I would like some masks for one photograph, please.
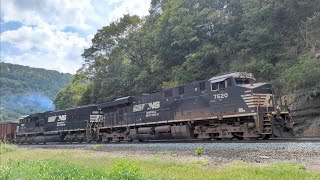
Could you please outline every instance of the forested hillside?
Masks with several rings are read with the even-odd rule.
[[[149,16],[142,18],[126,15],[117,21],[99,29],[92,40],[92,46],[85,50],[82,55],[86,62],[66,88],[65,86],[54,100],[58,108],[63,108],[92,103],[101,102],[124,96],[144,93],[193,81],[208,78],[218,74],[235,71],[245,71],[254,73],[258,80],[270,82],[274,85],[278,94],[297,93],[306,93],[313,95],[320,93],[320,0],[314,0],[177,0],[152,0]]]
[[[1,100],[0,115],[0,120],[7,120],[14,119],[22,115],[26,115],[32,113],[45,111],[49,110],[53,110],[55,107],[52,100],[57,94],[60,89],[68,84],[72,76],[73,75],[60,73],[56,71],[42,69],[0,62],[0,84],[1,92],[0,96]]]

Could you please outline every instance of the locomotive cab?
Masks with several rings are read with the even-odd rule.
[[[28,116],[22,117],[19,120],[19,126],[18,124],[19,129],[19,133],[40,133],[44,131],[43,129],[45,120],[41,113],[37,113],[39,114],[33,114]]]
[[[238,72],[210,78],[209,81],[211,84],[211,91],[212,97],[210,101],[211,105],[211,113],[218,116],[216,117],[220,120],[236,124],[242,124],[248,128],[252,132],[245,135],[234,133],[231,137],[236,134],[236,136],[253,138],[258,137],[266,138],[273,137],[292,137],[290,118],[288,112],[283,112],[279,109],[276,109],[277,105],[275,104],[273,92],[271,84],[256,82],[256,80],[251,73]],[[226,131],[231,131],[233,127],[228,126]],[[232,118],[236,116],[236,119]],[[223,137],[220,134],[219,137]]]

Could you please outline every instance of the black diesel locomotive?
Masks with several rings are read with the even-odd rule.
[[[288,112],[280,111],[274,103],[273,92],[270,84],[266,83],[256,83],[251,73],[242,73],[238,72],[211,78],[207,80],[195,82],[174,88],[165,90],[158,92],[136,96],[123,97],[106,103],[85,106],[58,111],[53,111],[35,114],[30,115],[21,119],[18,128],[16,136],[16,143],[23,143],[72,142],[87,142],[96,141],[101,142],[118,141],[174,139],[256,139],[260,138],[267,139],[271,137],[286,137],[291,136],[291,124]]]

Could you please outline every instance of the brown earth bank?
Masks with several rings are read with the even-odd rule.
[[[314,97],[306,96],[298,96],[294,98],[294,102],[290,105],[291,114],[294,122],[294,131],[297,137],[320,137],[320,95],[317,96],[312,96]]]

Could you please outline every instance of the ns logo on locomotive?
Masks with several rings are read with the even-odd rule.
[[[267,83],[256,83],[252,74],[237,72],[227,74],[165,90],[148,94],[119,98],[109,102],[56,111],[33,114],[20,119],[14,141],[18,143],[74,142],[87,142],[96,141],[100,142],[119,141],[174,139],[252,139],[279,137],[292,137],[292,123],[288,111],[281,111],[275,103],[273,91],[271,85]]]

